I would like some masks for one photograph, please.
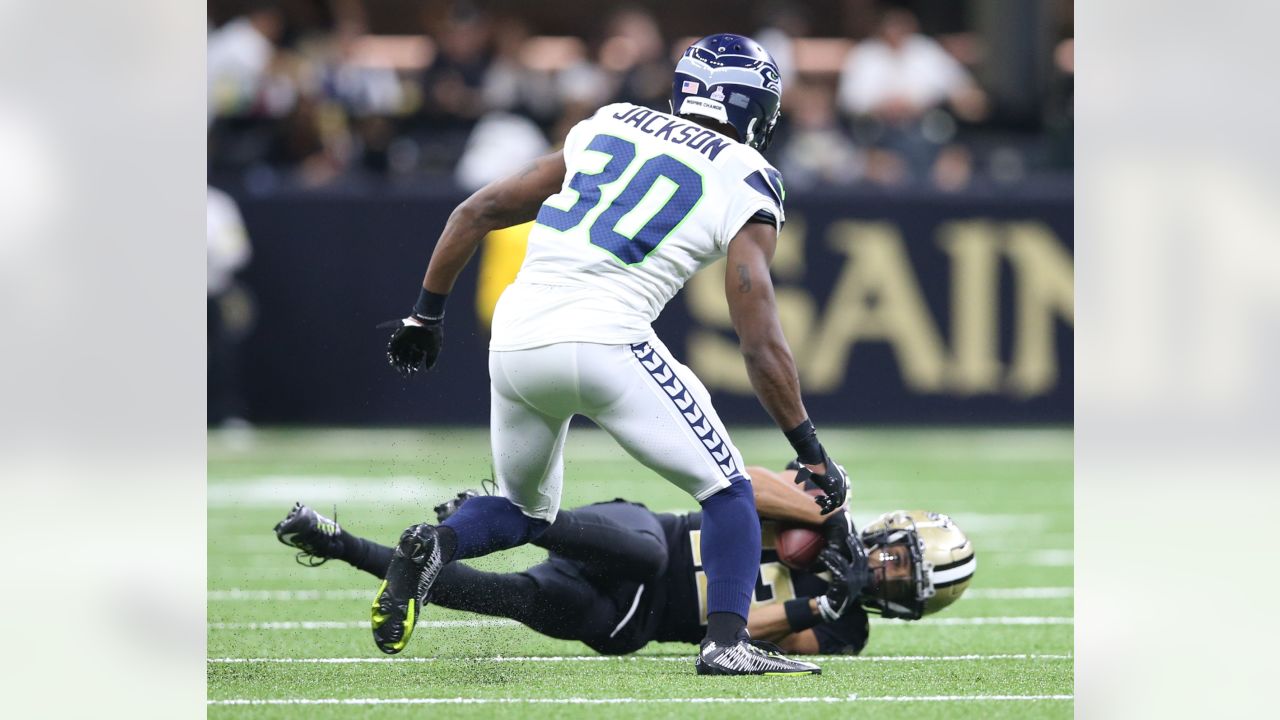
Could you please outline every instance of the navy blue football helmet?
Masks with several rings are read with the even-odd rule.
[[[742,142],[763,152],[768,145],[780,114],[782,86],[779,70],[771,55],[756,41],[741,35],[722,33],[707,36],[693,43],[685,52],[677,64],[673,82],[672,111],[675,115],[707,117],[735,128]]]

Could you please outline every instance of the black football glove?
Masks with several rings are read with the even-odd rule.
[[[440,353],[443,341],[443,319],[428,319],[415,314],[402,319],[388,321],[377,325],[379,329],[395,328],[387,344],[387,355],[389,363],[405,377],[412,376],[415,372],[428,370],[434,366]]]
[[[826,547],[836,549],[849,560],[853,560],[857,551],[855,547],[860,544],[856,529],[847,510],[840,509],[829,516],[821,525],[821,531],[826,541]]]
[[[839,619],[856,600],[871,580],[865,550],[855,537],[853,560],[846,558],[840,551],[830,547],[823,549],[819,555],[819,562],[829,570],[832,576],[827,593],[817,599],[818,610],[825,621],[832,622]]]
[[[824,621],[833,622],[839,619],[848,608],[856,595],[850,595],[847,579],[849,574],[849,561],[834,548],[826,548],[819,553],[819,562],[829,570],[832,576],[827,593],[817,598],[818,610]]]
[[[801,485],[807,481],[812,481],[824,494],[815,498],[815,502],[820,506],[822,515],[828,515],[844,505],[848,492],[848,479],[844,469],[833,461],[823,447],[819,446],[826,473],[816,473],[803,466],[798,470],[794,482]]]

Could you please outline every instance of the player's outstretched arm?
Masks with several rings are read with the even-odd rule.
[[[781,474],[760,466],[748,466],[746,470],[751,480],[757,512],[762,519],[797,523],[819,527],[828,519],[823,516],[811,497],[793,482],[795,471],[788,470]]]
[[[558,151],[534,161],[518,174],[491,183],[473,194],[452,212],[434,248],[418,300],[410,316],[378,326],[395,328],[387,347],[388,358],[393,367],[406,375],[432,368],[439,354],[443,340],[444,304],[459,275],[474,254],[480,242],[489,232],[534,220],[543,201],[560,190],[566,171],[562,152]]]
[[[791,443],[805,469],[797,474],[796,483],[811,479],[826,493],[815,499],[824,514],[833,512],[844,504],[847,494],[847,479],[842,469],[828,455],[817,439],[816,431],[803,405],[795,363],[778,318],[773,288],[768,268],[776,248],[777,232],[773,226],[761,223],[747,223],[732,240],[727,253],[726,292],[731,318],[739,339],[748,374],[757,396]]]
[[[565,177],[566,169],[562,150],[537,159],[519,173],[492,183],[477,191],[457,207],[450,216],[433,252],[423,283],[424,291],[446,296],[452,289],[457,277],[473,255],[480,242],[488,232],[534,220],[543,201],[559,191]]]
[[[774,227],[760,223],[747,223],[729,244],[725,289],[733,325],[739,337],[741,350],[752,385],[761,402],[780,428],[785,430],[796,426],[808,417],[801,398],[799,381],[794,360],[779,322],[769,266],[776,248],[777,234]]]

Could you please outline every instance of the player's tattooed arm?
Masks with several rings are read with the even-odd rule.
[[[740,339],[740,345],[750,380],[761,402],[783,431],[796,427],[808,417],[802,401],[795,363],[778,318],[773,288],[768,269],[776,247],[777,233],[773,226],[748,222],[729,244],[725,289],[733,325]]]
[[[434,293],[447,294],[483,239],[489,232],[533,220],[543,202],[550,196],[559,191],[566,173],[563,153],[559,151],[535,160],[520,172],[489,184],[472,195],[453,211],[435,247],[423,284],[425,289]]]

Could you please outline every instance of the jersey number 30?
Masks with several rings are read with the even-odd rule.
[[[589,226],[590,242],[608,251],[626,265],[638,264],[657,248],[687,217],[703,195],[702,175],[673,157],[663,154],[645,161],[627,184]],[[585,149],[609,156],[608,161],[598,173],[577,172],[570,180],[568,187],[579,194],[571,208],[564,210],[543,204],[535,222],[562,232],[577,227],[601,201],[601,188],[617,181],[635,160],[636,148],[634,144],[618,137],[602,134],[594,137]],[[630,236],[618,231],[618,226],[651,192],[660,178],[671,188],[669,197]],[[634,228],[640,218],[627,218],[626,227]]]

